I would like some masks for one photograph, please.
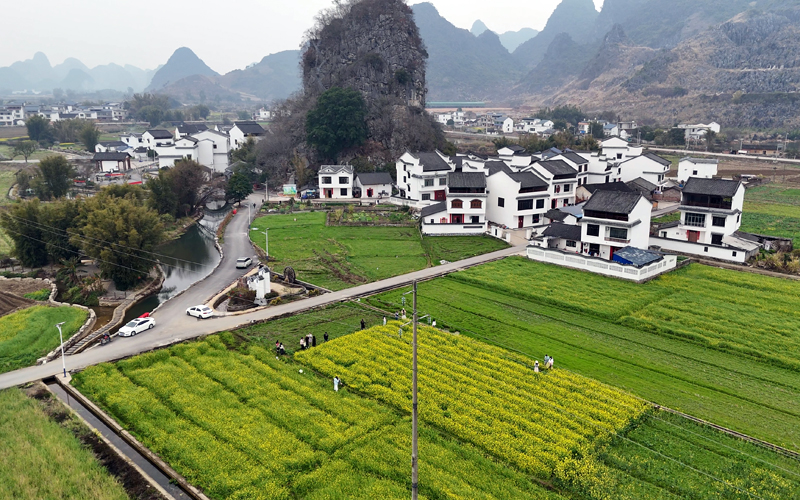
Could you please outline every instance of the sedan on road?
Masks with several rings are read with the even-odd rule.
[[[248,268],[252,263],[252,259],[249,257],[245,257],[243,258],[239,258],[236,263],[236,268]]]
[[[118,331],[118,335],[122,337],[127,337],[135,335],[149,329],[152,329],[155,325],[155,319],[151,317],[147,317],[145,318],[137,318],[129,322]]]
[[[188,315],[204,319],[211,317],[213,313],[212,309],[210,307],[203,305],[200,305],[188,308],[186,312]]]

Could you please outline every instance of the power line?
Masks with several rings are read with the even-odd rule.
[[[62,232],[68,236],[76,236],[84,239],[88,239],[109,245],[113,245],[144,253],[150,254],[155,256],[176,260],[174,261],[184,262],[201,267],[205,267],[205,265],[191,261],[169,256],[155,252],[139,249],[118,243],[115,243],[91,237],[74,232],[48,225],[40,222],[22,218],[6,212],[6,215],[23,223],[32,224],[40,228],[48,228],[54,231]]]
[[[137,259],[175,268],[187,270],[187,271],[201,273],[202,271],[189,268],[182,268],[174,264],[170,264],[157,260],[126,252],[119,250],[113,250],[116,252]],[[62,231],[64,230],[52,229],[46,229],[51,226],[42,225],[44,227],[37,227],[35,222],[26,220],[22,220],[21,222],[35,229],[48,232],[61,236],[63,236],[55,231]],[[185,262],[191,264],[193,264],[199,267],[208,267],[208,266],[166,256],[162,256],[166,259],[172,259]],[[100,243],[84,242],[90,245],[97,247],[104,247]],[[68,251],[68,250],[50,243],[42,241],[45,245],[50,245],[63,250]],[[142,250],[142,252],[151,253],[158,256],[159,254]],[[75,234],[76,236],[81,237],[83,236]],[[125,247],[128,248],[134,249],[131,247]],[[32,227],[31,224],[35,224]]]

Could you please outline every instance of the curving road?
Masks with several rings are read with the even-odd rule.
[[[321,295],[245,314],[200,320],[186,315],[185,310],[189,307],[205,302],[243,274],[243,270],[234,268],[237,257],[253,255],[248,233],[249,224],[246,206],[234,216],[226,229],[223,248],[224,256],[218,268],[209,276],[159,307],[153,315],[158,323],[155,328],[130,338],[117,338],[106,346],[92,348],[82,353],[67,357],[67,370],[79,369],[96,364],[127,357],[188,339],[228,330],[251,322],[264,320],[369,295],[410,284],[414,280],[425,280],[509,256],[524,253],[526,245],[517,246],[436,267],[426,269],[336,292]],[[0,375],[0,389],[35,381],[62,373],[62,364],[59,358],[47,364],[20,369]],[[249,203],[259,200],[258,196],[252,196]]]

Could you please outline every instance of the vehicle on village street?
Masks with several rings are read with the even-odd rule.
[[[243,257],[245,258],[239,258],[236,263],[236,268],[249,268],[252,263],[252,258],[248,257]]]
[[[197,305],[199,306],[194,306],[187,309],[187,315],[196,317],[201,319],[205,319],[211,317],[213,312],[211,308],[205,305]]]
[[[137,318],[129,322],[118,331],[119,336],[126,337],[132,336],[154,327],[156,323],[154,318],[150,317],[144,318]]]

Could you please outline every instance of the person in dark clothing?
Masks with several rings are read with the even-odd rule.
[[[281,343],[280,342],[279,351],[281,355],[286,355],[286,351],[284,345]]]
[[[365,319],[361,319],[360,324],[361,326],[361,330],[364,330],[366,326],[366,324],[364,320]]]
[[[317,343],[316,338],[316,336],[312,334],[311,336],[312,342],[312,346],[315,347],[316,347]]]
[[[327,332],[325,332],[323,337],[325,342],[327,342],[329,338],[329,336]]]

